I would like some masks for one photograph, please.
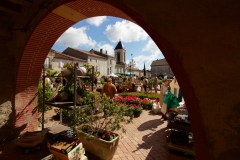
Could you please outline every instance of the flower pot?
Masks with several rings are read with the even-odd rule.
[[[71,70],[67,69],[68,68],[63,68],[61,71],[61,75],[64,76],[70,76],[72,74]]]
[[[85,139],[88,135],[85,133],[82,132],[78,134],[79,139],[80,139],[83,144],[83,146],[85,149],[87,151],[97,156],[102,160],[111,160],[113,157],[117,148],[119,139],[119,136],[118,136],[114,139],[111,141],[106,141],[102,139],[94,137],[91,138],[91,141],[89,141]]]

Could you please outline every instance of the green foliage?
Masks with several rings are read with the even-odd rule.
[[[138,115],[139,117],[142,112],[143,108],[141,107],[139,107],[134,110],[134,114],[137,118]]]
[[[100,82],[102,85],[106,82],[105,81],[104,77],[102,77],[100,78]]]
[[[38,85],[38,111],[41,112],[43,111],[42,108],[43,102],[42,98],[43,100],[43,91],[42,82],[42,78],[41,78]],[[53,92],[51,89],[51,88],[50,84],[46,83],[48,84],[45,84],[45,96],[44,100],[46,101],[47,100],[52,96]],[[44,112],[48,110],[51,110],[52,108],[52,106],[46,105],[45,104],[44,108]]]
[[[147,102],[142,102],[141,105],[143,109],[152,109],[153,103],[153,101],[149,101]]]
[[[148,86],[151,88],[153,84],[153,78],[152,77],[148,79]]]
[[[74,64],[72,62],[68,62],[64,64],[63,67],[63,68],[67,68],[68,69],[73,73],[74,73]]]
[[[161,85],[163,81],[164,80],[159,79],[158,82],[159,85]]]
[[[87,70],[87,76],[91,77],[90,78],[84,79],[80,79],[81,83],[83,83],[87,85],[87,86],[91,86],[93,77],[92,76],[92,67],[89,63],[85,63],[84,66]],[[94,71],[94,76],[98,77],[100,74],[100,72],[98,71]]]
[[[46,74],[51,77],[57,76],[59,73],[59,71],[55,71],[51,69],[47,68],[49,69],[46,69]]]
[[[85,132],[89,134],[91,136],[95,136],[101,138],[102,135],[108,131],[112,132],[116,130],[122,130],[122,133],[126,131],[124,127],[124,125],[131,122],[133,118],[133,113],[129,113],[127,106],[123,105],[119,105],[115,103],[107,97],[104,94],[103,96],[99,96],[95,97],[96,102],[88,105],[83,108],[79,107],[74,110],[75,116],[72,126],[75,130],[77,132]],[[98,104],[99,107],[97,112],[104,113],[104,116],[97,114],[95,114],[95,104]],[[89,97],[90,99],[93,95]]]
[[[120,93],[118,94],[124,97],[129,96],[134,96],[138,97],[142,99],[146,98],[153,99],[159,99],[159,94],[150,93],[140,92],[122,92],[124,93]]]

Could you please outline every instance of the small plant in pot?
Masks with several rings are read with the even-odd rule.
[[[126,132],[124,125],[131,122],[134,116],[133,114],[128,114],[128,107],[124,105],[117,104],[104,95],[93,95],[89,98],[95,97],[95,101],[91,104],[90,104],[83,108],[77,108],[75,111],[75,119],[73,125],[75,131],[77,136],[79,137],[82,142],[85,149],[89,152],[96,155],[102,159],[112,159],[117,148],[119,139],[119,134],[115,133],[115,131],[120,130],[124,133]],[[96,103],[98,107],[96,109]]]

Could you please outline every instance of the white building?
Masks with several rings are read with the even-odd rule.
[[[45,68],[49,68],[56,71],[61,71],[61,68],[62,70],[64,64],[68,62],[77,63],[78,63],[80,67],[81,66],[86,63],[87,63],[87,60],[85,60],[71,56],[67,55],[57,51],[51,49],[45,61],[45,65],[44,63]]]
[[[114,56],[109,55],[107,52],[103,53],[101,48],[100,51],[97,51],[92,49],[89,51],[82,50],[69,47],[62,52],[60,52],[53,50],[50,51],[45,61],[45,68],[49,68],[54,70],[59,71],[61,70],[64,64],[70,61],[74,63],[78,63],[80,65],[78,66],[82,66],[86,63],[88,63],[93,66],[94,66],[95,71],[99,71],[100,73],[100,77],[102,76],[106,76],[112,73],[121,73],[132,72],[140,77],[144,76],[143,75],[143,70],[137,69],[139,68],[134,68],[130,69],[128,65],[126,63],[126,50],[123,45],[121,41],[119,41],[114,50]],[[151,77],[151,73],[148,71],[146,71],[146,75],[147,77]]]
[[[107,65],[108,67],[108,58],[98,55],[93,52],[86,51],[73,48],[68,47],[68,48],[63,51],[64,54],[71,56],[76,57],[80,59],[86,60],[90,65],[94,66],[95,70],[96,71],[100,71],[100,77],[108,74]]]
[[[104,66],[103,68],[105,68],[107,72],[108,73],[104,75],[110,75],[108,74],[115,73],[116,71],[115,67],[116,65],[116,61],[115,57],[112,56],[107,54],[107,50],[104,54],[102,51],[102,49],[100,49],[100,52],[92,49],[91,48],[90,52],[95,54],[106,58],[107,62],[107,66]],[[97,68],[101,67],[101,68],[103,67],[101,66],[96,66]],[[100,69],[99,71],[101,72]]]

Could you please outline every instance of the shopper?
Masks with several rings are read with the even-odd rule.
[[[114,84],[112,84],[112,80],[113,79],[109,78],[107,79],[107,83],[104,84],[102,88],[101,93],[104,94],[111,99],[114,97],[117,92],[117,90]]]
[[[163,84],[161,85],[160,94],[159,102],[161,107],[162,117],[162,119],[167,120],[167,115],[166,117],[167,109],[167,105],[163,105],[163,101],[166,94],[167,95],[169,88],[170,82],[171,81],[166,78],[163,79]]]
[[[132,85],[132,89],[134,93],[135,92],[136,78],[136,76],[134,75],[131,80]]]
[[[155,93],[156,95],[157,91],[158,81],[157,74],[155,72],[153,80],[153,85]]]
[[[97,86],[97,80],[98,82],[97,76],[94,76],[94,85]]]
[[[146,76],[144,76],[143,79],[143,87],[145,92],[147,92],[148,80],[147,81]]]

